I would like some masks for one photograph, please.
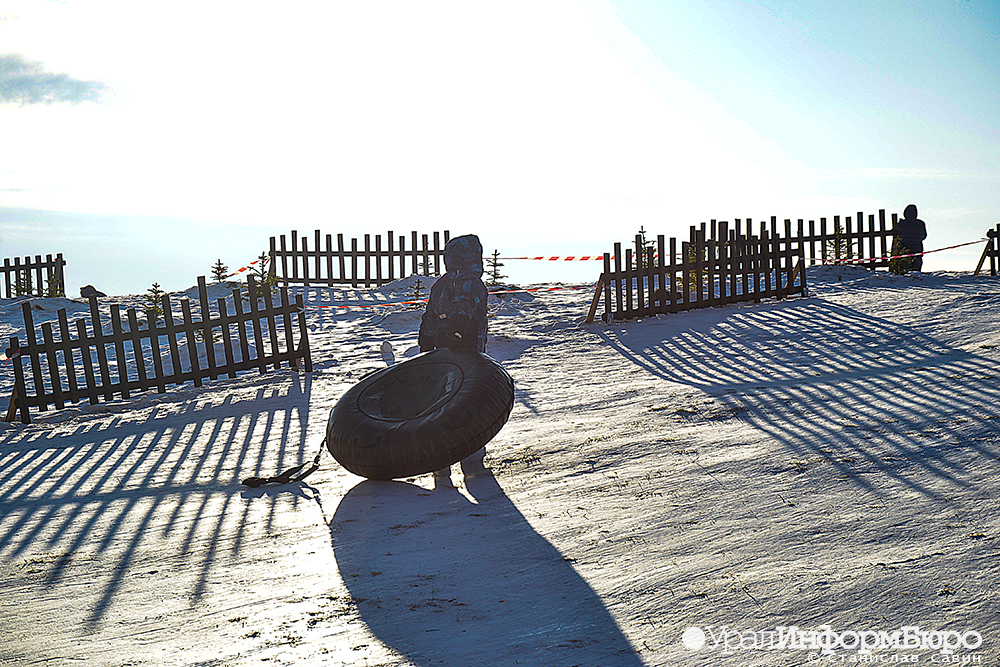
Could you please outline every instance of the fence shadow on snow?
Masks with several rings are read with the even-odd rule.
[[[183,403],[165,400],[150,407],[144,418],[103,416],[81,422],[73,432],[41,430],[27,439],[19,429],[0,433],[0,557],[10,591],[31,590],[37,608],[32,612],[40,624],[56,615],[65,628],[78,626],[98,632],[118,596],[136,576],[169,577],[169,600],[128,599],[125,612],[144,607],[153,621],[181,600],[193,607],[208,593],[215,570],[265,538],[290,497],[294,505],[304,499],[287,493],[244,500],[245,489],[237,480],[248,475],[262,475],[302,462],[311,390],[311,376],[287,373],[264,380],[266,386],[244,388],[238,395],[199,394]]]
[[[898,484],[929,499],[939,492],[925,480],[966,488],[972,468],[955,453],[954,444],[988,460],[997,457],[988,441],[1000,422],[1000,387],[996,362],[946,345],[914,329],[827,302],[812,300],[759,305],[747,310],[706,311],[673,327],[662,320],[651,325],[666,324],[662,340],[649,346],[647,337],[633,341],[627,328],[601,333],[606,342],[631,362],[665,380],[699,388],[723,406],[716,414],[694,414],[691,419],[737,418],[770,435],[804,469],[819,462],[830,465],[881,502],[890,499],[855,470],[860,466],[873,466]],[[917,466],[920,474],[902,470],[900,466]]]

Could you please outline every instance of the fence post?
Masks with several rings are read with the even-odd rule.
[[[635,310],[633,296],[633,277],[632,273],[633,257],[633,250],[627,247],[624,251],[625,255],[624,260],[624,270],[623,279],[625,282],[625,304],[624,311],[621,313],[623,318],[628,319],[634,316]]]
[[[604,300],[605,306],[604,321],[610,323],[612,320],[612,307],[611,282],[610,276],[611,272],[610,256],[609,253],[604,253],[603,261],[604,267],[603,275],[606,276],[604,287]]]
[[[671,236],[669,245],[670,255],[669,270],[670,268],[669,287],[670,308],[669,312],[674,313],[678,312],[679,305],[676,277],[677,239]]]
[[[998,266],[997,268],[998,261],[1000,258],[1000,223],[998,223],[994,232],[995,232],[992,241],[992,247],[993,251],[991,257],[991,275],[996,277]]]
[[[600,302],[600,298],[603,291],[607,273],[602,273],[597,283],[585,323],[589,324],[593,322]]]
[[[622,292],[623,284],[621,260],[622,258],[622,250],[621,243],[616,242],[614,245],[614,273],[616,277],[615,282],[615,299],[617,308],[614,310],[620,315],[623,311],[623,296]]]
[[[666,285],[666,278],[665,267],[667,266],[666,262],[665,235],[657,235],[657,250],[659,257],[659,261],[657,265],[657,287],[659,291],[660,301],[657,312],[668,313],[668,293]]]

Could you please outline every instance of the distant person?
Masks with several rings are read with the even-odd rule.
[[[424,352],[439,348],[446,348],[486,351],[487,315],[487,290],[482,280],[483,270],[482,247],[476,235],[465,235],[450,240],[445,248],[445,261],[446,273],[433,284],[425,312],[422,317],[418,338],[420,350]]]
[[[93,296],[100,297],[106,297],[106,294],[98,290],[93,286],[88,284],[80,288],[80,293],[82,298],[88,299]]]
[[[911,203],[904,209],[903,218],[897,221],[893,255],[907,255],[919,253],[923,253],[923,242],[927,235],[925,223],[917,217],[917,207]],[[918,255],[914,257],[908,257],[898,260],[900,269],[904,271],[922,271],[922,256]]]

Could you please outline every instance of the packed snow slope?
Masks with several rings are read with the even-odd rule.
[[[308,482],[247,490],[238,480],[309,460],[320,447],[329,411],[340,395],[368,371],[414,354],[420,310],[403,307],[337,308],[406,298],[412,278],[377,290],[305,289],[314,372],[272,371],[110,403],[35,414],[33,425],[0,424],[0,665],[538,665],[800,665],[820,660],[805,634],[775,646],[774,629],[797,627],[801,633],[827,625],[846,646],[862,631],[954,632],[966,642],[947,654],[932,646],[878,648],[871,654],[896,663],[913,655],[924,665],[962,658],[995,665],[1000,659],[1000,518],[1000,279],[952,272],[895,276],[850,268],[811,269],[809,297],[708,309],[614,324],[583,324],[592,291],[565,289],[491,299],[489,351],[517,382],[516,404],[508,424],[487,447],[486,470],[456,464],[449,484],[430,475],[397,482],[367,482],[341,469],[329,455]],[[4,301],[0,334],[8,337],[20,327],[20,305]],[[72,301],[35,302],[36,323],[49,318]],[[858,662],[858,650],[836,646],[838,664]]]

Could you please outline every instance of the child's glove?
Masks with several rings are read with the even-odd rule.
[[[430,351],[435,349],[434,337],[422,331],[418,335],[418,341],[419,349],[421,353]]]
[[[446,347],[454,349],[461,349],[476,350],[476,342],[471,320],[467,317],[462,315],[456,315],[440,319],[438,331],[435,338],[435,347]]]

